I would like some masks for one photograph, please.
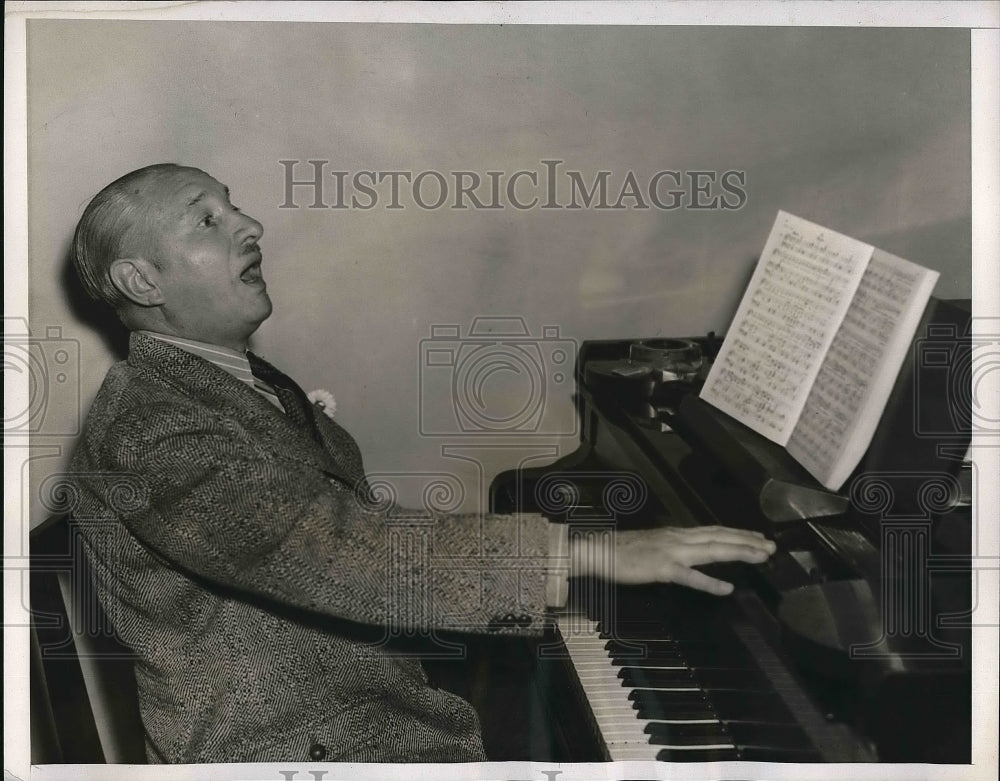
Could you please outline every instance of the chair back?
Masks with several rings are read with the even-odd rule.
[[[116,639],[112,628],[97,599],[92,574],[83,551],[81,534],[69,516],[53,516],[30,532],[31,663],[30,667],[32,764],[67,763],[79,764],[102,763],[142,764],[146,762],[144,734],[139,712],[132,653]]]

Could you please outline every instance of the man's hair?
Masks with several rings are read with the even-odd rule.
[[[118,311],[128,300],[111,281],[110,268],[114,260],[132,255],[137,251],[144,250],[140,243],[145,238],[137,228],[147,215],[143,207],[143,191],[149,182],[183,169],[183,167],[172,163],[163,163],[148,166],[128,173],[102,189],[88,204],[75,230],[72,254],[73,264],[84,289],[91,298],[105,303]]]

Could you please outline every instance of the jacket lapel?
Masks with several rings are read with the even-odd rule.
[[[238,418],[240,425],[257,433],[279,455],[325,473],[353,488],[363,475],[353,438],[338,425],[336,435],[331,435],[327,420],[319,422],[322,446],[277,408],[249,386],[217,366],[180,348],[133,331],[131,335],[128,363],[141,372],[154,375],[156,379],[201,402],[222,414]],[[311,404],[310,413],[317,419],[315,407]]]

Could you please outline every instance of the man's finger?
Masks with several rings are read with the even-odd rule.
[[[684,542],[694,544],[718,542],[750,545],[772,550],[774,544],[759,532],[718,526],[684,529],[681,537]]]
[[[715,525],[708,525],[697,527],[688,527],[692,531],[704,531],[712,533],[719,532],[735,532],[739,534],[744,535],[761,538],[765,536],[762,532],[733,526]]]
[[[686,545],[675,550],[675,557],[687,566],[695,566],[717,562],[736,561],[751,563],[761,563],[766,561],[772,551],[751,545],[722,542],[711,542],[695,545]]]
[[[693,569],[678,566],[669,573],[668,580],[690,588],[721,596],[729,595],[733,590],[733,584],[715,578]]]

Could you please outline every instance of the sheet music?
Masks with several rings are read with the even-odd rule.
[[[787,444],[824,357],[844,317],[871,256],[874,247],[780,211],[749,286],[700,395],[704,399],[779,445]]]
[[[841,326],[828,351],[788,445],[788,452],[829,489],[837,491],[860,461],[869,446],[915,331],[939,274],[876,248]]]

